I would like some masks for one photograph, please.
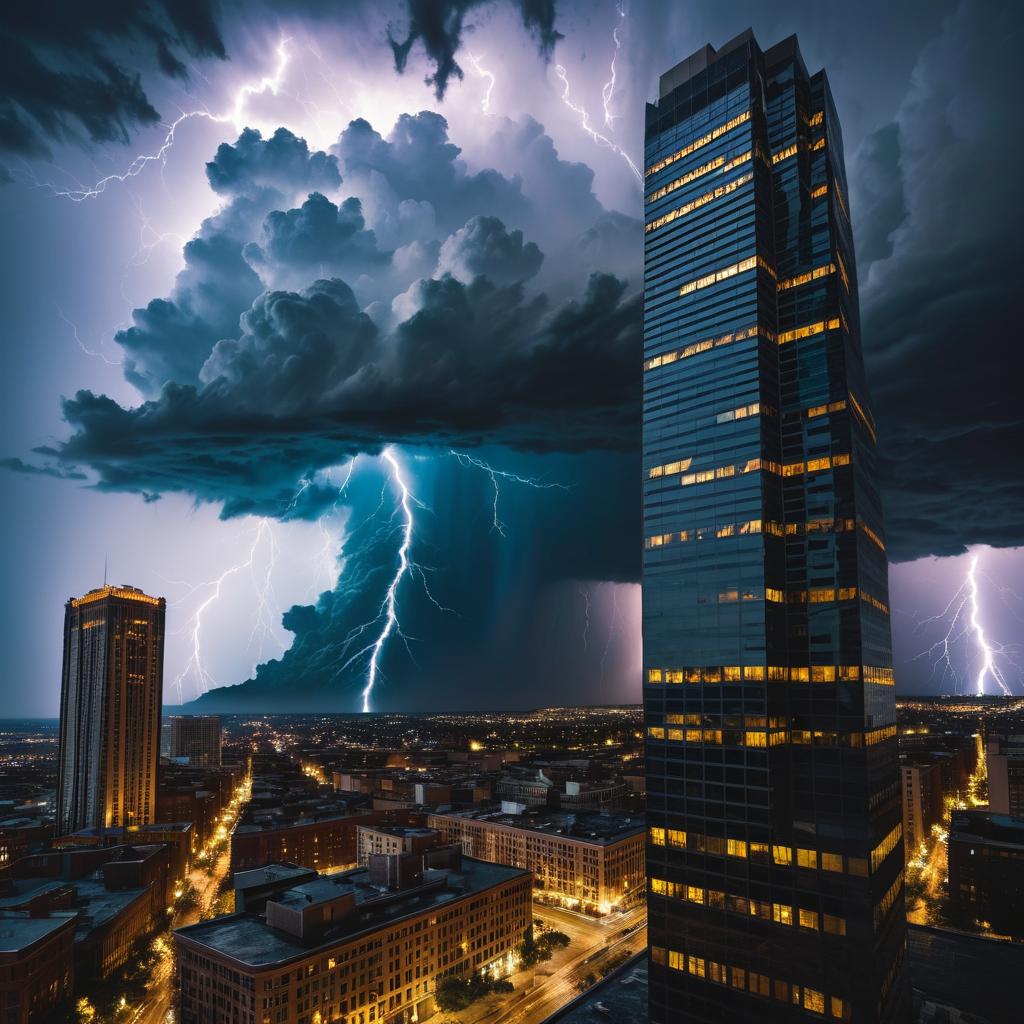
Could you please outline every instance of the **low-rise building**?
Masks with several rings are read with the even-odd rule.
[[[576,815],[545,811],[522,814],[481,811],[428,815],[427,825],[440,832],[444,842],[459,844],[465,854],[495,863],[512,865],[533,872],[538,900],[600,915],[634,904],[645,892],[644,851],[644,824],[642,818],[610,814]]]
[[[375,868],[359,868],[297,883],[285,871],[278,888],[265,896],[261,912],[238,912],[175,931],[179,981],[179,1019],[182,1024],[233,1024],[240,1021],[268,1021],[279,1024],[319,1021],[388,1022],[424,1020],[434,1012],[433,994],[439,977],[484,972],[505,975],[513,966],[514,950],[532,924],[530,873],[463,857],[456,851],[434,851],[424,855],[424,866],[414,873],[392,872],[380,864],[401,857],[377,855]],[[385,878],[401,878],[403,887],[388,887]]]
[[[26,912],[1,911],[0,916],[0,1020],[5,1024],[26,1024],[56,1019],[71,1000],[74,982],[74,943],[77,914],[69,911],[40,917]]]
[[[948,839],[948,869],[950,898],[964,913],[988,924],[998,934],[1024,937],[1024,820],[980,810],[954,812]]]
[[[432,828],[376,825],[358,825],[357,830],[357,859],[359,866],[368,866],[372,855],[420,854],[441,844],[440,832]]]

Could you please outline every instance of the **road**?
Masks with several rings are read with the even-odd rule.
[[[577,915],[551,908],[536,906],[533,913],[547,924],[570,935],[570,956],[559,964],[550,975],[535,974],[532,988],[524,988],[530,977],[524,974],[513,980],[520,986],[517,992],[496,1002],[481,1015],[471,1017],[472,1010],[463,1013],[462,1019],[473,1024],[540,1024],[558,1009],[578,995],[577,980],[592,971],[600,977],[600,968],[613,956],[624,951],[631,955],[647,947],[646,906],[639,906],[606,924],[586,920]]]
[[[125,1019],[128,1024],[174,1024],[176,1017],[174,1005],[174,968],[172,931],[211,916],[220,885],[230,869],[230,836],[251,792],[251,779],[246,779],[242,784],[222,816],[214,841],[200,856],[204,860],[215,856],[211,867],[195,866],[188,876],[188,881],[194,888],[197,898],[195,905],[185,910],[175,912],[167,929],[154,939],[151,947],[159,956],[146,987],[146,999]],[[225,844],[214,854],[214,847],[219,841]]]

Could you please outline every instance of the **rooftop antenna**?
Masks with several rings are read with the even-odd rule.
[[[109,554],[105,553],[104,560],[104,567],[103,586],[106,587],[107,586],[108,564],[108,555]]]

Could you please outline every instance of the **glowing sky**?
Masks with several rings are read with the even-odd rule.
[[[639,700],[639,530],[633,366],[641,269],[639,232],[643,105],[661,72],[706,42],[720,44],[750,24],[764,46],[795,30],[809,68],[827,67],[843,126],[858,256],[866,355],[887,465],[886,495],[897,684],[903,692],[972,691],[980,660],[976,632],[950,620],[976,548],[979,610],[1001,672],[1015,692],[1024,692],[1018,659],[1024,607],[1020,367],[1010,310],[1021,215],[1014,181],[1021,157],[1013,100],[1001,86],[1022,30],[1013,4],[876,4],[873,12],[792,4],[555,3],[553,34],[510,2],[471,4],[453,54],[460,67],[439,100],[438,64],[414,36],[400,75],[388,34],[402,43],[418,5],[394,4],[223,6],[216,21],[174,26],[158,2],[145,9],[166,28],[183,71],[172,73],[97,9],[88,43],[137,73],[154,121],[130,87],[102,130],[47,102],[26,69],[0,111],[0,202],[4,219],[4,474],[3,714],[54,714],[58,701],[63,601],[100,583],[106,557],[111,578],[168,597],[167,702],[256,677],[256,707],[358,709],[383,630],[373,707],[419,709]],[[6,13],[15,45],[58,68],[76,34]],[[391,591],[408,521],[394,467],[408,485],[409,565]],[[977,153],[998,153],[980,190]],[[950,629],[953,653],[936,667]],[[341,427],[324,410],[348,409]]]

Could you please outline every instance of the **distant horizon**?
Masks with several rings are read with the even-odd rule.
[[[404,711],[398,710],[362,712],[325,710],[267,711],[256,710],[236,711],[198,711],[185,714],[204,715],[216,715],[223,718],[274,717],[342,717],[358,719],[395,716],[422,717],[442,715],[462,716],[486,714],[519,714],[539,711],[620,709],[625,708],[641,709],[643,705],[639,702],[561,705],[555,704],[515,708],[441,709],[425,711]],[[975,694],[942,693],[938,694],[898,694],[896,698],[897,704],[913,701],[932,702],[955,700],[978,702],[1005,702],[1024,701],[1024,694]],[[12,722],[59,722],[59,716],[20,716],[0,717],[0,724]],[[162,705],[161,717],[167,717],[169,712],[173,714],[182,705]]]

